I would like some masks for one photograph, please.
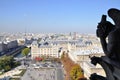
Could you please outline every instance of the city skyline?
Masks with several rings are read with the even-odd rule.
[[[39,0],[34,1],[32,0],[1,0],[0,3],[0,28],[1,26],[0,32],[24,32],[43,33],[49,33],[54,32],[52,33],[59,32],[70,32],[89,33],[95,33],[96,31],[96,27],[100,20],[102,15],[103,14],[107,15],[107,13],[108,9],[113,8],[115,8],[120,9],[119,2],[120,4],[120,1],[119,0],[113,1],[96,1],[94,0],[89,2],[88,0],[81,1],[79,0]],[[107,20],[111,21],[113,23],[111,19],[107,16]]]

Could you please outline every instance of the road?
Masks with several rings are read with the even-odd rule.
[[[64,80],[64,72],[62,67],[61,64],[57,64],[56,68],[57,76],[57,80]]]

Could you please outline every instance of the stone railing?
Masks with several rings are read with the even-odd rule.
[[[105,56],[99,57],[95,57],[95,56],[91,58],[91,63],[95,65],[98,64],[100,64],[103,68],[106,74],[106,77],[100,76],[102,75],[98,75],[95,73],[91,74],[90,79],[91,80],[120,80],[120,63],[118,61],[112,60]]]

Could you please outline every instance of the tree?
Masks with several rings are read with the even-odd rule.
[[[42,55],[41,58],[43,62],[46,60],[46,56]]]
[[[5,66],[4,70],[7,71],[8,71],[12,68],[8,65],[6,66]]]
[[[27,57],[27,56],[30,51],[30,49],[28,48],[24,48],[22,51],[22,55]]]
[[[16,66],[20,65],[20,63],[18,64],[19,63],[15,61],[13,57],[14,56],[2,56],[0,59],[0,70],[8,71],[12,68],[16,67]],[[15,64],[16,64],[16,65],[15,66]]]
[[[42,38],[38,38],[38,42],[41,42]]]
[[[78,78],[83,78],[84,76],[82,70],[79,65],[74,65],[71,70],[70,73],[70,77],[71,75],[72,80],[78,80]]]
[[[87,78],[79,78],[76,80],[87,80]]]
[[[42,61],[42,58],[40,57],[35,57],[35,60],[38,61]]]
[[[65,53],[63,52],[61,56],[61,59],[64,59]]]

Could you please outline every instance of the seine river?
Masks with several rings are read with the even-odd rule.
[[[20,58],[23,57],[22,53],[21,52],[16,55],[14,57]]]

